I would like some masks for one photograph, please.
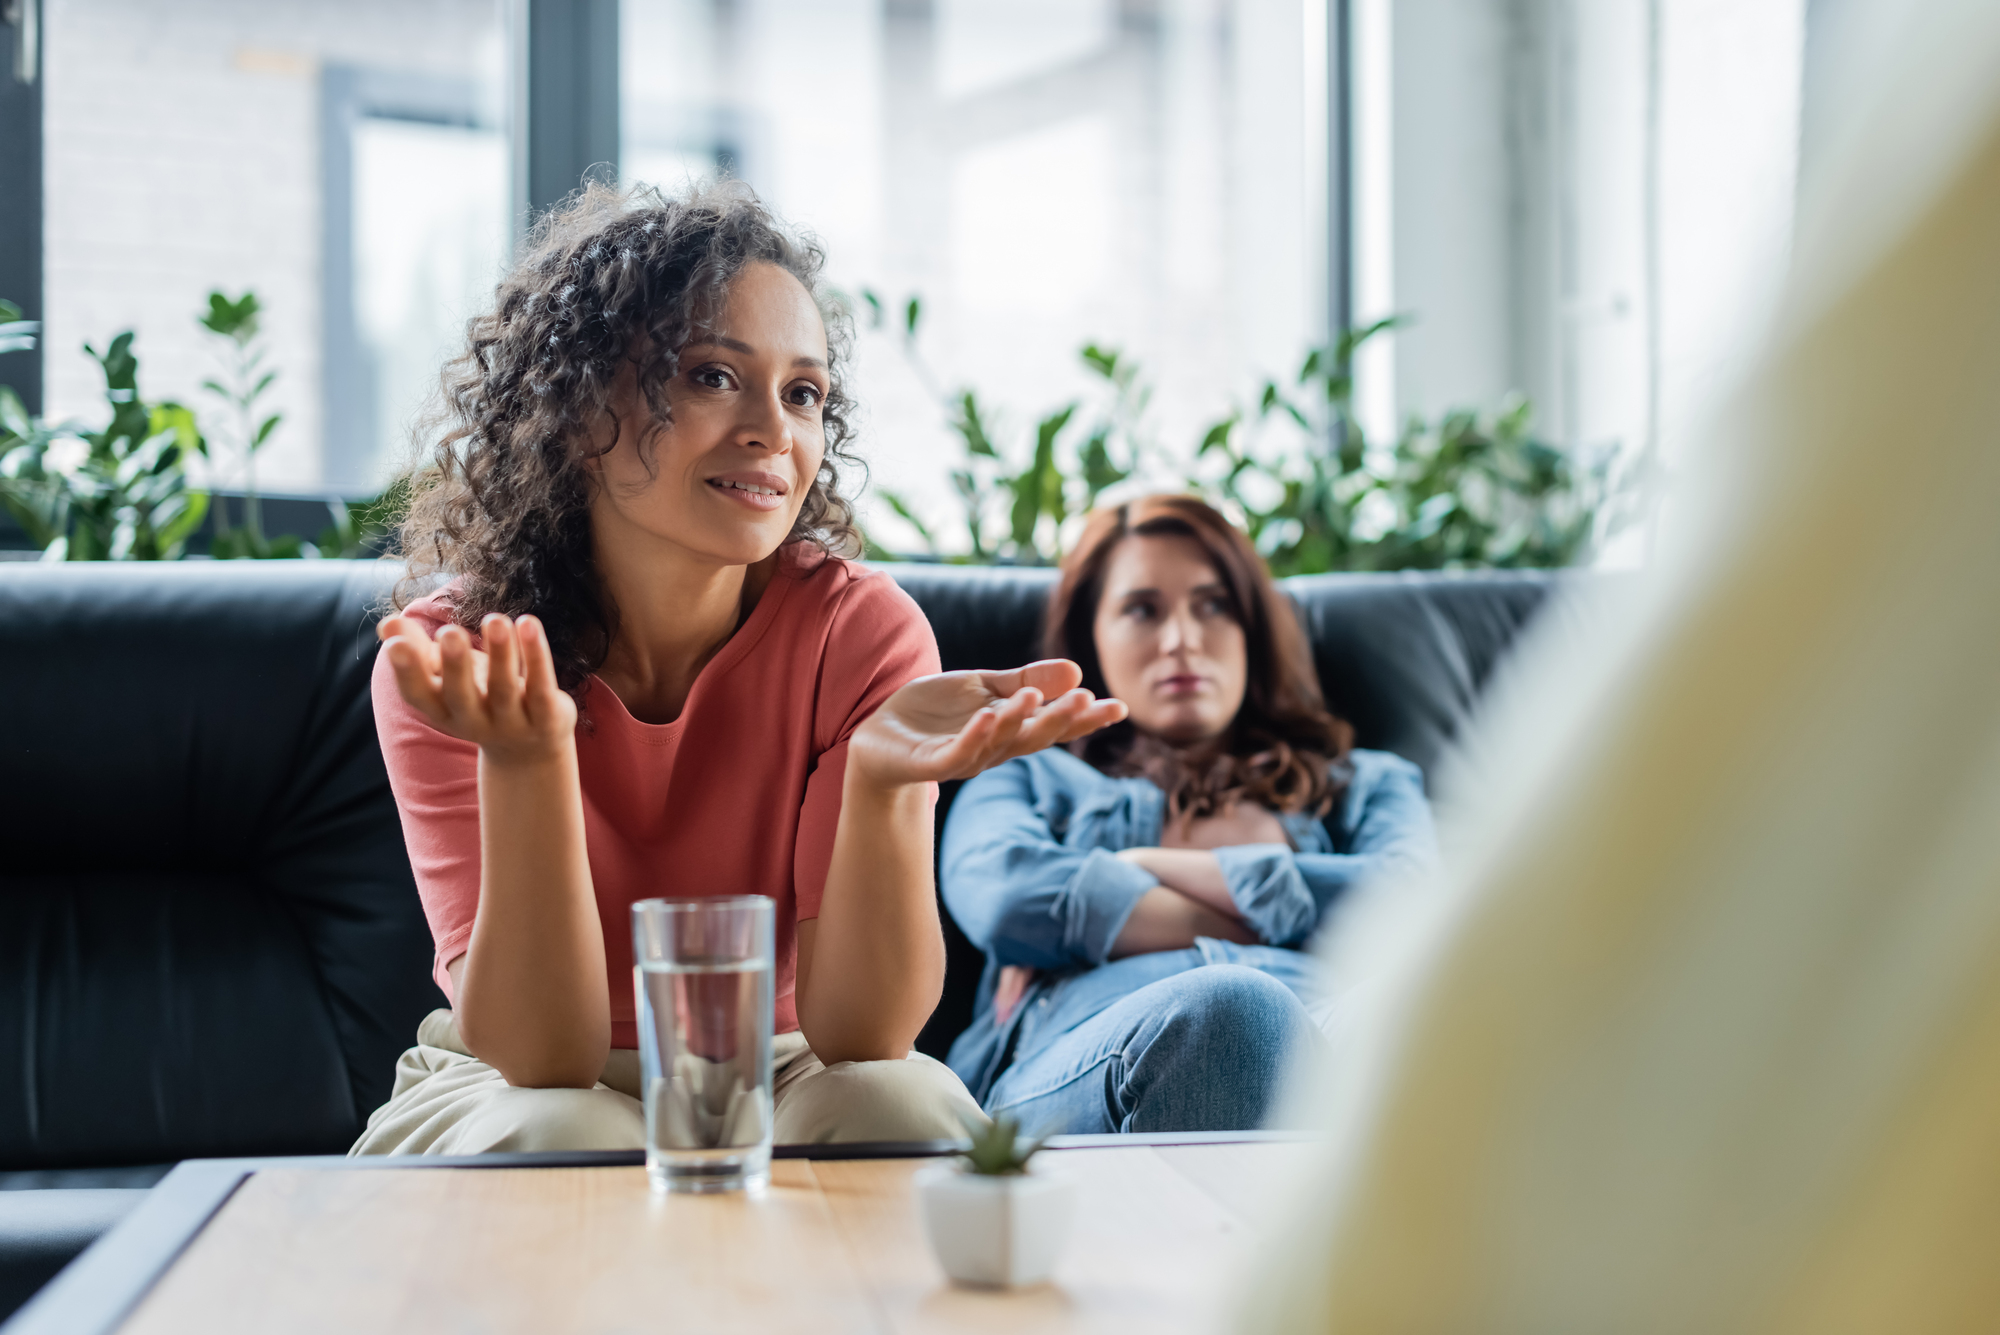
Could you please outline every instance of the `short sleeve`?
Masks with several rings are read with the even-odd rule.
[[[816,755],[801,808],[794,854],[794,884],[797,920],[817,919],[839,818],[848,741],[854,730],[900,687],[915,679],[941,671],[934,633],[919,607],[889,576],[869,571],[852,579],[832,616],[819,663],[813,734]],[[932,803],[936,801],[936,785],[930,785]]]
[[[453,993],[446,965],[465,951],[471,935],[479,898],[480,858],[478,791],[478,747],[440,732],[402,699],[386,654],[377,653],[370,683],[377,731],[418,891],[435,943],[434,979],[449,999]],[[416,618],[435,631],[433,620],[417,614]]]

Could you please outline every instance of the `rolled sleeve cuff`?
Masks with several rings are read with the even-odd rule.
[[[1095,965],[1104,963],[1138,900],[1159,881],[1150,873],[1101,849],[1091,851],[1065,888],[1059,912],[1066,953]]]
[[[1264,943],[1281,946],[1294,944],[1309,937],[1317,922],[1317,905],[1288,847],[1281,844],[1257,844],[1220,847],[1214,851],[1232,898],[1246,924]]]

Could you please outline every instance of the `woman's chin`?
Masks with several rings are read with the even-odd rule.
[[[1227,725],[1217,726],[1213,720],[1184,714],[1166,714],[1151,720],[1133,719],[1135,726],[1171,747],[1185,749],[1207,745],[1219,739],[1226,730]]]
[[[753,565],[769,557],[779,549],[789,536],[791,525],[785,516],[775,516],[772,521],[760,523],[704,523],[668,536],[677,544],[699,553],[703,557],[724,565]]]

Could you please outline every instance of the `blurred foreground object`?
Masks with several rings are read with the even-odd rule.
[[[2000,1330],[2000,762],[2000,9],[1986,0],[1924,0],[1874,86],[1836,90],[1856,111],[1805,201],[1788,296],[1766,360],[1722,416],[1662,567],[1619,631],[1574,654],[1534,647],[1476,745],[1510,768],[1480,800],[1468,856],[1442,887],[1371,901],[1335,948],[1338,963],[1400,960],[1347,1019],[1348,1061],[1323,1106],[1335,1140],[1262,1271],[1244,1283],[1243,1330],[1304,1332],[1962,1332]]]

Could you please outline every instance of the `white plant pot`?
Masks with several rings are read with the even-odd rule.
[[[1055,1267],[1071,1229],[1075,1212],[1076,1183],[1061,1172],[1037,1169],[1022,1174],[985,1176],[965,1171],[954,1163],[941,1163],[921,1169],[914,1178],[925,1229],[933,1252],[948,1275],[960,1283],[984,1287],[1024,1286],[1044,1281]]]

